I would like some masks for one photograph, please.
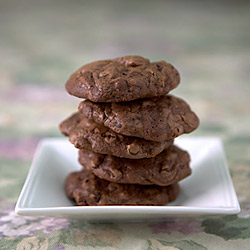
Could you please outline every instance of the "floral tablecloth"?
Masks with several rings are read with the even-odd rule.
[[[88,3],[83,1],[0,1],[0,129],[0,249],[61,249],[186,249],[250,249],[250,118],[249,114],[250,100],[250,28],[250,4],[245,1],[236,2],[230,1],[208,1],[204,3],[196,1],[177,2],[157,1],[92,1]],[[84,221],[64,218],[34,217],[21,217],[14,214],[14,206],[26,177],[37,144],[43,137],[60,136],[57,124],[76,109],[79,100],[66,94],[64,84],[70,73],[83,64],[98,59],[109,58],[128,54],[139,54],[154,60],[164,59],[172,63],[180,70],[182,78],[181,85],[173,92],[188,101],[200,117],[201,125],[193,136],[218,136],[223,140],[231,175],[241,206],[242,212],[236,215],[213,217],[181,218],[173,218],[167,223],[103,224],[89,224]]]

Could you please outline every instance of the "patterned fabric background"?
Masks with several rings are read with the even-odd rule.
[[[250,249],[250,118],[249,113],[250,101],[249,97],[250,89],[250,4],[246,1],[118,1],[58,1],[54,0],[34,1],[0,0],[0,163],[0,249],[58,249],[178,249]],[[79,99],[69,96],[64,89],[64,83],[72,72],[85,63],[98,59],[110,58],[137,53],[153,60],[167,60],[177,67],[181,73],[182,81],[180,85],[173,93],[187,100],[200,117],[201,125],[192,136],[217,136],[223,139],[228,162],[234,185],[243,211],[238,215],[214,217],[185,218],[181,219],[173,218],[168,223],[114,224],[89,224],[83,221],[70,220],[65,218],[25,217],[16,216],[13,209],[27,174],[38,141],[44,137],[61,136],[58,130],[58,123],[77,109]]]

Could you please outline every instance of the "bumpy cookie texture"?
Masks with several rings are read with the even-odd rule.
[[[173,140],[158,142],[147,141],[143,139],[139,138],[131,137],[118,134],[106,127],[101,124],[98,124],[93,121],[87,119],[82,113],[79,112],[74,114],[60,124],[60,129],[63,134],[69,137],[70,142],[73,143],[76,148],[88,150],[92,150],[97,153],[115,155],[113,156],[135,159],[148,158],[153,157],[161,152],[168,147],[173,144]]]
[[[133,185],[112,183],[104,180],[100,179],[90,172],[86,170],[82,170],[81,172],[74,172],[69,175],[66,180],[65,185],[65,190],[68,197],[69,198],[76,201],[77,205],[87,206],[98,205],[163,205],[171,201],[175,200],[177,196],[179,191],[178,184],[175,184],[163,187],[157,186],[149,186]]]
[[[126,184],[153,185],[166,186],[178,182],[191,174],[191,170],[189,166],[190,158],[187,152],[183,151],[175,146],[170,146],[169,148],[153,158],[134,160],[114,157],[114,156],[98,154],[91,151],[81,150],[79,152],[79,160],[80,164],[100,178],[112,182]]]
[[[92,119],[96,122],[105,126],[120,134],[123,134],[129,136],[134,136],[153,141],[163,141],[172,139],[184,133],[189,133],[196,129],[199,124],[199,120],[195,113],[190,108],[188,104],[182,99],[170,95],[148,99],[141,99],[130,102],[114,103],[94,103],[90,101],[82,101],[79,106],[79,111],[83,113],[88,119]]]
[[[168,92],[177,87],[180,81],[180,76],[177,70],[172,65],[162,61],[150,63],[149,60],[140,56],[126,56],[110,60],[104,60],[98,61],[85,65],[72,74],[66,84],[66,90],[71,94],[78,97],[88,99],[94,102],[114,102],[129,101],[141,98],[160,96],[167,94]]]

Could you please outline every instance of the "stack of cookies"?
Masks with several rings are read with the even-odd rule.
[[[178,182],[191,174],[191,170],[189,166],[190,160],[188,153],[173,145],[174,139],[184,133],[190,133],[199,126],[199,119],[184,100],[167,94],[179,85],[180,79],[178,71],[170,64],[163,61],[150,63],[148,59],[138,56],[127,56],[109,60],[104,60],[91,63],[84,66],[71,75],[66,84],[66,88],[69,93],[80,98],[85,98],[79,105],[78,112],[72,115],[60,124],[60,129],[63,134],[69,137],[70,142],[79,150],[79,162],[83,167],[81,171],[72,173],[66,178],[65,187],[67,196],[79,205],[163,205],[176,199],[179,191]]]

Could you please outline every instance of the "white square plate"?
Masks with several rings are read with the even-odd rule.
[[[81,218],[92,221],[137,220],[153,220],[158,219],[162,220],[174,216],[193,216],[206,215],[235,214],[240,212],[240,207],[237,198],[227,166],[221,141],[217,138],[189,137],[175,139],[175,144],[189,152],[191,156],[191,160],[192,175],[184,180],[180,182],[180,193],[177,200],[165,206],[78,206],[74,206],[72,202],[66,197],[64,190],[64,181],[66,177],[70,172],[82,169],[77,160],[78,156],[77,150],[64,138],[50,138],[42,140],[39,145],[36,152],[28,175],[21,193],[16,205],[15,211],[18,215],[39,216],[43,215],[48,216],[64,216]]]

